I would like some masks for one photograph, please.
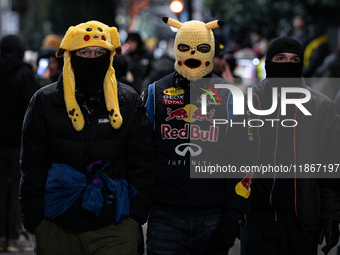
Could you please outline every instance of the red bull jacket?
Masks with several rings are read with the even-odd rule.
[[[256,149],[252,139],[249,135],[246,128],[241,125],[231,128],[228,124],[232,119],[237,121],[237,116],[231,115],[232,103],[232,95],[228,89],[214,89],[214,83],[226,83],[216,75],[209,75],[210,83],[200,82],[190,83],[176,72],[163,78],[148,86],[141,96],[144,102],[148,117],[154,131],[155,159],[155,181],[152,200],[152,206],[162,210],[185,216],[207,215],[217,213],[227,213],[231,219],[237,220],[249,209],[249,203],[251,176],[244,173],[236,176],[231,172],[220,170],[232,166],[238,171],[242,165],[248,165],[255,164]],[[207,92],[206,114],[204,114],[201,102],[201,94]],[[221,125],[216,125],[216,119],[221,120]]]

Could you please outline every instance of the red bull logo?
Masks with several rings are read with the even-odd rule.
[[[200,126],[196,125],[193,125],[185,124],[183,129],[172,128],[171,126],[167,124],[163,124],[162,126],[161,124],[161,135],[162,139],[186,139],[199,140],[213,142],[217,142],[218,140],[218,134],[219,130],[218,127],[216,127],[210,126],[209,130],[201,130]]]
[[[172,109],[171,108],[167,108],[167,111],[168,117],[164,120],[168,121],[176,118],[177,120],[181,120],[189,118],[188,112],[183,108],[177,109],[172,111]]]
[[[208,121],[212,123],[215,121],[211,118],[215,116],[215,109],[213,109],[208,112],[204,115],[203,116],[202,111],[201,109],[196,107],[195,105],[189,104],[182,108],[177,109],[173,110],[171,108],[167,108],[167,112],[168,116],[165,120],[165,121],[169,121],[174,119],[179,120],[183,120],[187,122],[191,123],[197,120],[200,121],[204,121],[204,120]]]

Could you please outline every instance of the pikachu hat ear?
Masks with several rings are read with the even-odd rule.
[[[122,50],[120,42],[120,40],[117,28],[115,27],[111,27],[109,28],[109,32],[111,39],[112,43],[115,49],[115,52],[119,55],[123,54],[122,53]]]
[[[181,28],[183,24],[180,22],[165,16],[163,17],[162,18],[163,22],[175,28],[179,29]]]
[[[224,21],[219,20],[215,20],[215,21],[210,22],[206,24],[205,25],[206,28],[209,29],[213,29],[218,28],[224,25]]]
[[[56,53],[56,57],[60,57],[64,54],[65,50],[69,48],[69,44],[71,40],[71,39],[74,34],[76,30],[77,29],[73,26],[71,26],[67,31],[65,35],[57,52]]]

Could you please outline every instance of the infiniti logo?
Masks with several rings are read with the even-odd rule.
[[[185,156],[189,150],[190,155],[193,156],[197,156],[202,153],[202,148],[199,146],[195,144],[191,143],[185,143],[178,145],[175,149],[175,151],[178,155],[183,156]]]

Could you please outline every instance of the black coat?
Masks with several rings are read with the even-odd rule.
[[[277,201],[277,203],[294,205],[293,211],[300,223],[302,231],[308,232],[317,230],[321,218],[336,221],[340,221],[340,199],[338,191],[339,179],[311,178],[310,173],[300,173],[300,166],[304,167],[306,163],[309,167],[313,164],[317,164],[326,165],[335,161],[330,157],[332,154],[332,148],[331,143],[336,117],[334,107],[330,99],[324,95],[306,86],[303,80],[302,87],[309,90],[311,94],[311,99],[303,105],[313,116],[304,116],[301,111],[296,110],[295,116],[286,116],[285,119],[296,119],[298,124],[292,134],[291,150],[293,153],[293,159],[290,163],[297,166],[296,176],[292,172],[293,183],[289,187],[295,190],[285,190],[281,187],[282,197],[293,192],[292,199],[295,201]],[[253,89],[253,103],[255,109],[260,109],[265,99],[265,93],[271,88],[267,79]],[[256,127],[254,131],[255,139],[261,152],[263,137],[260,137]],[[253,192],[253,198],[252,203],[259,201],[256,196],[255,185]],[[282,155],[276,155],[276,161],[287,161],[287,159],[281,159]],[[264,120],[268,116],[259,116],[253,115],[252,119],[260,118]],[[275,140],[275,136],[265,140]],[[270,190],[267,189],[268,198]],[[262,163],[258,161],[258,166]],[[257,179],[255,181],[262,181]]]
[[[74,129],[71,122],[67,115],[63,94],[62,78],[59,81],[40,89],[33,97],[26,114],[23,129],[21,164],[22,174],[20,196],[24,226],[29,230],[34,230],[44,218],[43,206],[45,185],[47,174],[52,162],[67,164],[86,174],[86,167],[95,161],[102,159],[109,161],[110,165],[106,169],[106,174],[113,179],[125,178],[137,189],[137,195],[132,199],[130,209],[130,216],[141,224],[145,222],[147,218],[150,204],[150,192],[152,185],[152,170],[153,154],[151,130],[138,94],[129,86],[122,84],[118,84],[118,95],[121,114],[123,118],[123,125],[116,131],[108,122],[108,114],[103,98],[100,102],[98,107],[90,114],[81,106],[85,121],[84,129],[79,132]],[[81,230],[97,229],[111,224],[114,220],[114,206],[107,204],[96,219],[93,214],[79,207],[82,199],[78,199],[65,213],[55,219],[58,223],[70,229]]]
[[[31,66],[21,61],[22,60],[0,58],[0,117],[2,121],[2,125],[0,127],[0,148],[3,149],[18,147],[19,149],[20,145],[22,124],[24,117],[25,111],[32,96],[39,88],[35,81],[34,74]]]

